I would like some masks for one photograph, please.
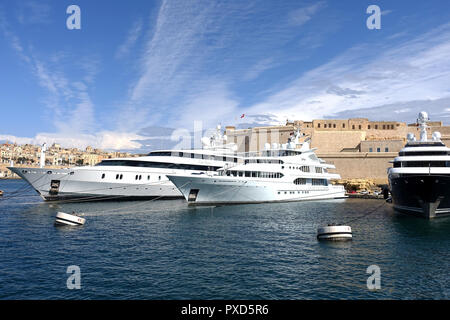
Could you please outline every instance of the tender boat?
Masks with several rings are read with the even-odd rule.
[[[85,224],[85,218],[81,218],[81,217],[75,214],[68,214],[63,212],[59,212],[56,214],[55,225],[56,226],[80,226]]]

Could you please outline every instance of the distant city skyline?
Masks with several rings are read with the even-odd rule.
[[[0,141],[37,144],[57,142],[66,147],[84,148],[89,145],[100,149],[142,152],[175,144],[170,140],[171,128],[194,131],[194,121],[202,121],[203,131],[216,125],[242,125],[283,124],[288,120],[365,117],[374,120],[414,122],[418,111],[428,111],[432,120],[450,123],[450,2],[442,0],[425,2],[397,1],[205,1],[137,1],[31,1],[0,1],[0,103],[3,121],[0,127]],[[381,30],[369,30],[366,25],[368,7],[374,4],[381,8]],[[81,30],[69,30],[66,25],[68,7],[73,4],[79,6],[81,13]]]

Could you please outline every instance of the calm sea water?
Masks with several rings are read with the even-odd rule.
[[[450,219],[428,221],[395,213],[385,201],[352,199],[333,201],[246,205],[191,209],[181,200],[142,202],[113,202],[49,204],[36,197],[33,190],[13,198],[6,195],[0,201],[0,299],[448,299],[450,295]],[[316,240],[317,228],[332,222],[346,223],[358,217],[363,217],[350,223],[353,230],[353,241],[342,243],[323,243]],[[53,227],[56,211],[73,212],[85,212],[86,224],[81,227]],[[378,265],[381,271],[381,289],[373,292],[367,289],[367,268],[371,265]],[[81,290],[67,290],[67,267],[71,265],[78,265],[81,271]],[[26,186],[21,180],[13,181],[0,181],[0,189],[8,193]]]

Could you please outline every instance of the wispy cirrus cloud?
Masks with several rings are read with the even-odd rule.
[[[317,13],[320,10],[326,7],[326,2],[324,1],[319,1],[319,2],[306,6],[299,8],[295,10],[290,13],[288,18],[289,24],[297,26],[300,26],[306,23],[312,19],[313,15]]]
[[[40,24],[44,23],[45,24],[50,23],[51,19],[51,7],[49,4],[42,1],[26,1],[19,3],[18,10],[17,19],[19,23],[24,24]]]
[[[130,51],[136,43],[140,36],[142,32],[143,27],[143,23],[142,19],[137,19],[139,20],[135,21],[132,27],[128,33],[126,40],[121,44],[117,50],[115,55],[116,59],[120,59],[125,57],[125,56],[129,54]]]
[[[290,1],[285,7],[273,2],[268,6],[262,1],[254,0],[246,2],[215,2],[198,0],[187,2],[164,0],[161,4],[153,27],[140,37],[144,48],[136,69],[140,71],[129,87],[128,97],[117,111],[119,125],[124,131],[182,117],[192,118],[192,100],[199,105],[209,104],[209,109],[195,114],[197,118],[206,117],[211,122],[227,121],[226,115],[233,119],[232,112],[238,112],[241,102],[238,96],[233,93],[235,85],[241,81],[252,81],[268,70],[278,67],[281,61],[286,62],[286,57],[281,54],[279,48],[298,38],[302,24],[299,20],[309,20],[327,5],[324,1],[307,6]],[[217,106],[224,108],[229,112],[218,112]],[[276,53],[269,56],[265,53],[269,50]],[[258,28],[253,25],[256,18],[259,23]]]
[[[263,101],[248,108],[248,112],[274,112],[281,119],[309,119],[326,117],[340,112],[388,105],[392,106],[396,103],[401,103],[403,109],[408,101],[432,101],[450,96],[450,62],[447,58],[450,54],[450,23],[441,26],[407,41],[388,47],[377,48],[376,44],[361,44],[350,49],[325,64],[303,74],[284,88],[268,97]]]
[[[134,133],[100,130],[96,120],[94,103],[92,101],[89,90],[89,85],[93,83],[98,70],[99,61],[95,56],[85,57],[74,59],[70,53],[60,52],[45,59],[38,57],[38,53],[30,47],[24,47],[20,39],[11,29],[3,13],[0,9],[0,29],[10,46],[35,78],[39,86],[45,90],[46,96],[41,101],[45,107],[44,113],[50,118],[56,132],[41,132],[32,137],[22,137],[0,133],[0,139],[20,143],[26,143],[41,144],[45,142],[50,143],[56,142],[68,147],[84,148],[89,145],[106,149],[133,149],[140,148],[141,144],[135,141],[144,138]],[[74,67],[83,75],[74,80],[68,77],[65,68],[66,64]]]
[[[251,80],[255,79],[265,71],[270,69],[279,64],[275,62],[273,58],[264,58],[251,67],[243,76],[244,81],[245,80]]]

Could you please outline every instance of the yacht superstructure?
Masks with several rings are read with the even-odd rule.
[[[220,125],[217,130],[210,138],[202,138],[203,149],[181,150],[166,150],[154,151],[143,157],[121,158],[103,160],[95,166],[87,166],[62,169],[36,168],[12,167],[8,168],[30,184],[44,200],[62,200],[66,199],[91,200],[111,200],[159,198],[181,198],[182,194],[177,189],[167,178],[167,175],[188,174],[202,174],[215,171],[227,164],[238,164],[241,158],[236,154],[237,146],[233,144],[226,144],[226,136],[222,135]],[[46,162],[42,161],[41,155],[41,164]]]
[[[420,216],[429,219],[450,215],[450,149],[443,144],[441,140],[441,134],[438,132],[433,132],[431,140],[427,139],[427,126],[426,124],[429,120],[426,112],[421,112],[418,117],[417,123],[421,131],[420,136],[420,140],[416,141],[415,137],[412,133],[408,134],[406,146],[399,152],[399,156],[393,160],[393,168],[388,168],[388,175],[394,208],[400,211]]]
[[[327,172],[331,169],[335,169],[334,165],[326,163],[315,155],[314,149],[310,149],[308,139],[304,143],[299,142],[301,135],[298,129],[286,145],[279,146],[275,144],[270,149],[270,145],[266,144],[266,150],[256,154],[247,155],[243,163],[225,167],[216,172],[201,176],[189,175],[168,175],[169,179],[176,185],[190,205],[209,205],[247,203],[278,202],[310,200],[333,199],[346,197],[344,186],[331,184],[330,180],[340,179],[340,175]]]

